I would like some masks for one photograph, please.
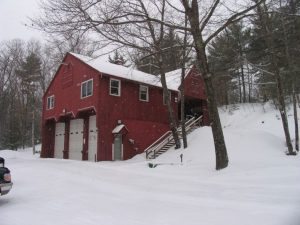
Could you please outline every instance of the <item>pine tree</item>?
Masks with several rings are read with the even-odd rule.
[[[276,48],[277,47],[276,40],[278,40],[278,35],[273,34],[271,31],[274,30],[274,15],[272,13],[270,17],[268,10],[268,6],[264,3],[257,7],[258,18],[258,22],[261,28],[261,32],[263,35],[263,39],[267,48],[268,57],[270,66],[270,72],[273,76],[274,81],[276,84],[276,90],[279,110],[281,117],[283,127],[286,140],[286,144],[288,148],[288,155],[295,155],[291,141],[288,122],[287,117],[286,106],[284,97],[283,80],[281,73],[281,69],[283,62],[279,60],[283,55],[281,51]],[[258,0],[253,0],[256,1]],[[273,15],[273,19],[272,16]]]
[[[124,59],[123,55],[118,52],[118,50],[116,50],[115,49],[114,54],[112,58],[109,54],[109,62],[114,64],[121,65],[125,66],[125,65],[127,61],[127,60]]]
[[[161,48],[164,65],[165,72],[167,72],[175,70],[181,67],[182,58],[183,54],[183,41],[179,36],[175,34],[174,30],[170,28],[166,34],[165,34],[161,43]],[[152,56],[148,56],[148,52],[139,52],[135,58],[134,60],[136,65],[137,65],[137,69],[147,73],[154,74],[159,74],[159,68],[157,64]],[[186,60],[189,61],[189,59]]]
[[[35,135],[36,133],[35,128],[37,123],[35,113],[36,115],[36,90],[37,92],[39,82],[41,78],[41,63],[39,57],[35,53],[31,52],[22,63],[20,68],[17,72],[20,79],[20,83],[21,95],[20,97],[21,101],[21,107],[22,105],[20,119],[22,138],[22,145],[24,148],[25,144],[30,144],[27,142],[30,138],[31,135],[31,144],[33,149],[33,153],[35,153]],[[27,122],[31,120],[31,123]]]
[[[215,77],[214,81],[214,85],[218,87],[216,93],[220,104],[227,104],[239,102],[244,102],[248,101],[252,98],[250,97],[247,98],[247,92],[251,92],[248,82],[248,88],[246,88],[246,69],[248,68],[245,60],[247,52],[247,45],[249,41],[250,33],[249,29],[245,29],[242,22],[237,23],[233,24],[226,29],[218,36],[212,42],[208,49],[209,53],[209,62],[214,73]],[[249,71],[248,72],[248,76],[250,76]]]

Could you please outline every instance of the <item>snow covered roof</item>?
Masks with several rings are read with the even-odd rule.
[[[160,80],[160,76],[157,76],[140,71],[120,65],[114,64],[107,62],[102,59],[98,58],[94,59],[90,57],[70,52],[70,54],[74,56],[90,66],[100,72],[103,73],[119,77],[155,86],[162,87]],[[181,69],[179,69],[166,73],[166,77],[168,89],[177,91],[180,85],[181,77]],[[189,70],[185,73],[187,74]]]
[[[120,65],[115,64],[107,62],[102,59],[98,58],[94,59],[89,57],[78,54],[73,53],[69,53],[79,59],[98,71],[102,73],[103,73],[115,76],[122,78],[131,80],[151,85],[161,87],[160,78],[157,76],[140,71]],[[169,89],[178,91],[178,89],[169,88]]]
[[[181,68],[173,71],[171,71],[165,74],[167,83],[169,89],[174,89],[178,90],[181,83],[181,76],[182,70]],[[185,77],[186,77],[190,70],[190,68],[189,68],[187,69],[186,69],[185,73]]]
[[[114,128],[112,132],[113,134],[117,134],[120,133],[121,130],[125,127],[126,128],[124,124],[119,124],[121,125],[118,125]]]

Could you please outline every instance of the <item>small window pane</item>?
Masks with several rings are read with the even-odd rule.
[[[87,81],[82,83],[81,88],[81,98],[87,97],[92,95],[93,93],[93,80],[89,80]]]
[[[139,91],[139,97],[141,101],[148,101],[148,87],[146,86],[141,85]]]
[[[83,83],[82,86],[82,97],[86,97],[86,83]]]
[[[87,82],[87,96],[93,95],[92,94],[92,84],[93,84],[92,80],[91,80]]]
[[[47,99],[47,109],[51,109],[54,108],[54,96],[49,96]]]
[[[120,81],[118,80],[112,80],[114,79],[110,80],[110,93],[111,95],[120,96]]]

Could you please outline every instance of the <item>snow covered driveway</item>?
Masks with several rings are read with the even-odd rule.
[[[260,164],[252,169],[239,163],[234,163],[227,169],[218,172],[214,171],[212,162],[210,169],[199,162],[195,163],[191,160],[183,165],[162,165],[152,169],[147,167],[145,162],[90,163],[67,160],[43,159],[24,157],[27,152],[11,154],[5,151],[7,163],[12,171],[14,186],[10,194],[0,198],[0,205],[1,225],[87,225],[91,224],[120,225],[166,224],[173,225],[225,224],[238,225],[242,224],[287,225],[298,225],[300,221],[300,171],[300,162],[298,157],[288,158],[284,156],[278,157],[278,161],[266,163],[265,167]]]
[[[283,135],[278,127],[282,126],[275,116],[270,115],[262,130],[260,120],[254,121],[251,116],[251,123],[243,123],[243,127],[227,122],[228,128],[224,129],[230,162],[229,167],[221,171],[215,171],[214,152],[210,128],[200,128],[189,136],[189,150],[172,150],[164,154],[154,162],[163,164],[150,169],[142,156],[123,162],[103,162],[95,163],[53,159],[41,159],[36,156],[32,156],[30,150],[18,151],[0,151],[0,156],[6,157],[6,164],[11,170],[14,183],[13,189],[8,195],[0,197],[0,225],[152,225],[300,225],[300,156],[286,156]],[[180,165],[179,154],[184,153],[184,164]],[[234,120],[231,116],[227,121]]]

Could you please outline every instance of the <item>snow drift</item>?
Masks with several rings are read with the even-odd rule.
[[[0,225],[94,225],[98,224],[113,225],[147,225],[151,224],[168,225],[222,225],[226,224],[235,225],[300,225],[300,160],[299,156],[285,156],[286,149],[282,127],[278,112],[269,104],[263,106],[258,104],[243,104],[236,107],[221,108],[220,113],[229,156],[229,167],[220,171],[215,170],[215,159],[212,135],[210,127],[201,127],[188,136],[189,149],[171,150],[151,162],[159,165],[150,169],[144,155],[139,155],[130,160],[122,162],[101,162],[95,163],[53,159],[41,159],[36,156],[32,156],[30,149],[17,151],[0,151],[0,156],[5,157],[7,166],[11,169],[14,185],[10,195],[0,197]],[[293,119],[291,114],[289,117],[291,134],[293,139]],[[183,164],[180,163],[180,154],[183,154]]]

